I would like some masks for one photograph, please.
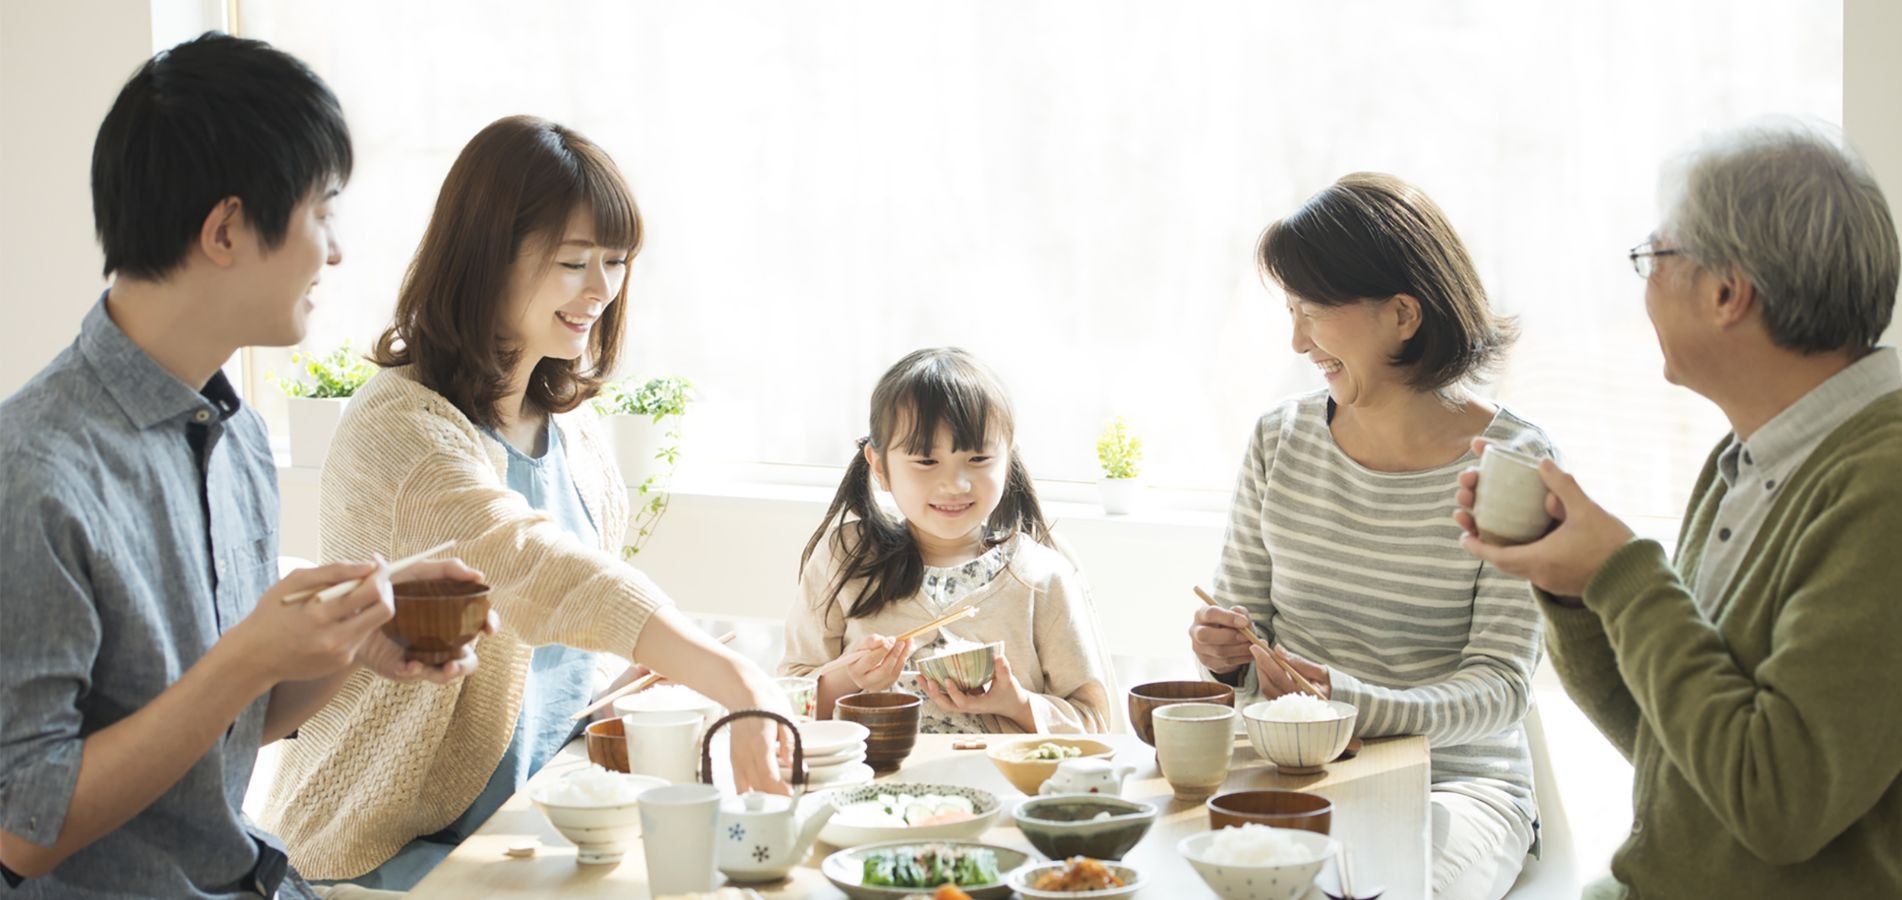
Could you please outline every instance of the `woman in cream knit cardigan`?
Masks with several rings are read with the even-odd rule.
[[[786,702],[768,674],[693,628],[653,582],[618,558],[628,514],[626,490],[586,406],[617,357],[627,266],[641,242],[638,212],[619,172],[598,146],[553,123],[518,116],[496,122],[472,139],[452,168],[375,358],[385,368],[356,395],[342,421],[322,476],[321,525],[326,558],[400,557],[453,537],[458,555],[486,574],[502,629],[481,644],[482,667],[458,685],[396,684],[359,673],[289,741],[263,817],[285,839],[297,866],[308,877],[406,889],[492,813],[566,739],[568,716],[586,702],[592,651],[628,656],[733,708],[783,708]],[[782,791],[766,728],[734,726],[733,765],[739,786]]]

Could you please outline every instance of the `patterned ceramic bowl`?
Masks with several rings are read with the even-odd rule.
[[[994,671],[996,655],[1003,651],[1003,642],[994,642],[983,646],[945,653],[917,660],[916,665],[921,675],[935,681],[951,683],[966,691],[977,691],[991,680]]]

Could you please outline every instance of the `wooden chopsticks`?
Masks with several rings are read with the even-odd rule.
[[[663,676],[657,672],[650,673],[606,694],[570,717],[570,721],[578,721],[609,705],[616,699],[645,690],[659,681]],[[730,643],[736,636],[738,632],[729,632],[719,638],[718,642],[722,644]]]
[[[1288,675],[1300,686],[1303,691],[1317,698],[1321,698],[1321,693],[1302,675],[1277,653],[1273,647],[1257,634],[1252,627],[1244,633],[1251,643],[1260,648]],[[1220,604],[1202,588],[1198,585],[1193,587],[1195,594],[1207,605],[1220,608]]]
[[[973,603],[957,609],[938,618],[903,633],[893,639],[894,644],[915,638],[925,633],[974,615],[979,611],[977,604]],[[847,665],[858,654],[846,653],[818,667],[808,677],[818,679]]]
[[[338,599],[357,589],[365,579],[354,579],[347,582],[342,582],[320,590],[300,592],[284,596],[281,601],[285,604],[295,604],[314,597],[321,603]],[[392,576],[412,565],[451,548],[456,544],[455,540],[450,540],[420,552],[388,564],[387,574]]]

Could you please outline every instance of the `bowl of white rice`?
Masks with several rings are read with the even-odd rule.
[[[1177,851],[1190,862],[1208,886],[1223,900],[1293,900],[1309,891],[1322,867],[1337,851],[1337,843],[1327,836],[1303,830],[1249,824],[1197,834],[1181,839]]]
[[[1296,693],[1250,704],[1241,711],[1244,727],[1257,754],[1275,764],[1281,771],[1292,774],[1308,774],[1317,772],[1340,755],[1353,735],[1357,714],[1356,707],[1344,702],[1320,699],[1304,693]]]
[[[530,786],[530,798],[561,834],[578,847],[577,862],[584,864],[607,864],[619,861],[639,831],[638,798],[644,791],[669,784],[664,779],[609,771],[598,766],[591,766],[537,779]]]
[[[684,685],[663,683],[615,700],[612,707],[618,716],[638,715],[643,713],[689,711],[699,713],[702,718],[700,732],[703,736],[705,731],[725,713],[717,702]]]

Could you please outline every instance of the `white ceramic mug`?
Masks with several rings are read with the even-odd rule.
[[[692,784],[697,780],[699,741],[702,719],[698,712],[685,710],[636,712],[622,716],[627,739],[629,769],[631,773],[660,777],[675,785]]]
[[[1236,711],[1228,705],[1206,703],[1181,703],[1156,708],[1152,715],[1158,766],[1179,799],[1196,799],[1215,793],[1226,780],[1234,747]]]
[[[1473,513],[1480,539],[1496,545],[1516,545],[1536,540],[1546,532],[1552,521],[1545,508],[1546,488],[1539,472],[1540,460],[1527,454],[1490,444],[1482,455]]]
[[[649,890],[653,896],[707,892],[717,889],[723,880],[716,867],[716,832],[721,793],[714,785],[680,784],[651,789],[641,794],[638,801]]]

